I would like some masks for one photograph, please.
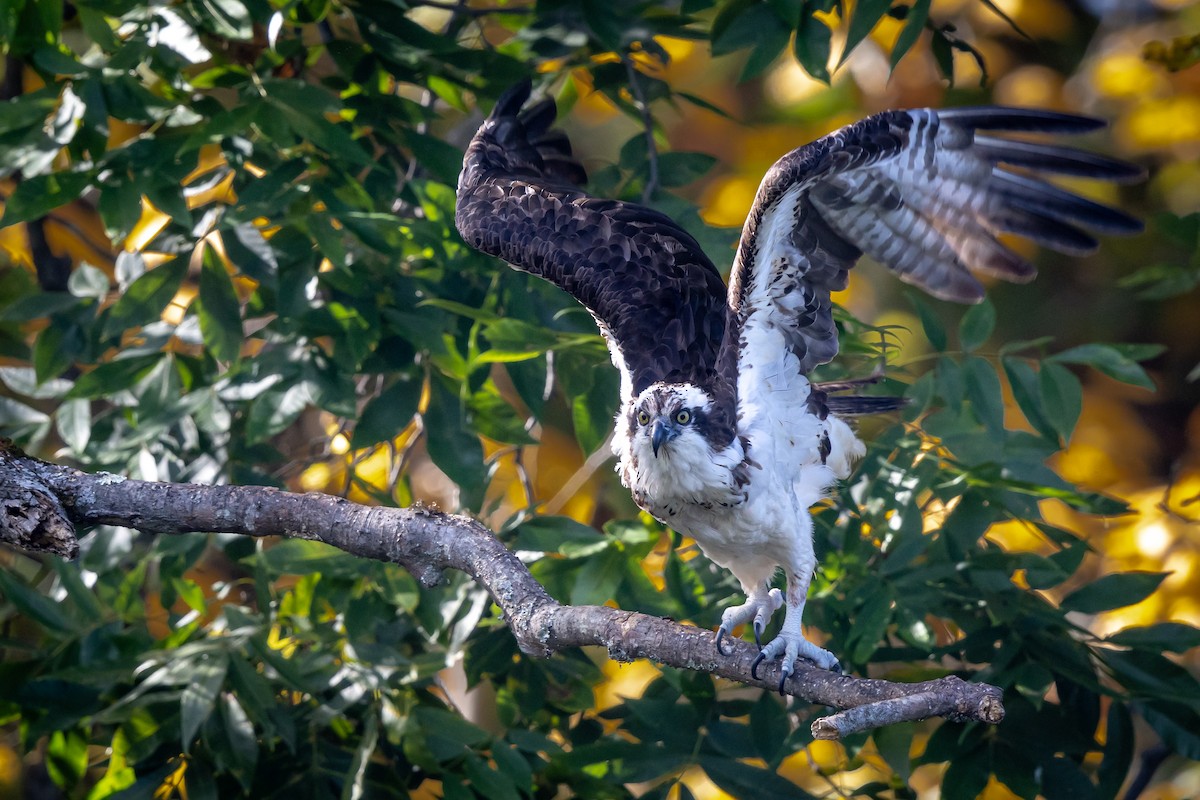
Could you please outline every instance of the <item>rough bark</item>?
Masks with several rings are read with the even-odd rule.
[[[322,541],[357,556],[400,564],[426,586],[438,583],[445,569],[461,570],[485,587],[501,610],[523,653],[542,658],[568,647],[600,645],[616,660],[650,659],[670,666],[702,671],[750,685],[773,689],[778,686],[778,664],[763,665],[756,680],[750,670],[758,649],[746,642],[734,641],[732,655],[718,654],[713,632],[662,618],[600,606],[563,606],[553,599],[511,552],[479,521],[420,507],[402,509],[365,506],[320,493],[297,494],[264,487],[209,486],[138,481],[105,473],[91,474],[33,459],[0,439],[0,540],[16,547],[76,557],[75,527],[109,523],[167,535],[191,532],[233,533],[251,536],[282,536]],[[913,685],[839,675],[800,662],[784,691],[807,701],[843,710],[812,723],[816,738],[834,739],[882,725],[936,716],[996,724],[1004,718],[1000,689],[950,676]]]

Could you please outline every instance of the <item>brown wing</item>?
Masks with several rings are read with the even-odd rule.
[[[545,100],[521,111],[532,89],[527,81],[507,91],[469,145],[459,181],[456,224],[464,240],[473,247],[552,282],[571,294],[593,314],[606,338],[615,365],[622,372],[623,398],[634,396],[656,381],[713,383],[716,358],[724,333],[727,294],[719,273],[691,236],[662,213],[634,204],[593,198],[573,185],[586,179],[581,167],[572,160],[566,135],[547,131],[555,116],[554,102]]]

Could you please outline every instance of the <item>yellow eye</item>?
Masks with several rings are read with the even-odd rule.
[[[649,414],[644,410],[638,412],[637,416],[637,420],[639,424],[644,426],[648,424],[650,419]]]
[[[686,410],[680,410],[676,415],[675,419],[677,423],[682,424],[686,424],[690,421],[691,417],[690,413]]]

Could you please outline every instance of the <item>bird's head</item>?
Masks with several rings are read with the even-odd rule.
[[[648,444],[655,458],[662,453],[676,453],[702,447],[706,452],[709,448],[702,429],[714,406],[713,398],[705,390],[690,384],[669,384],[657,383],[643,391],[629,413],[628,427],[635,443]]]

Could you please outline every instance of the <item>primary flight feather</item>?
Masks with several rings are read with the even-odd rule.
[[[556,108],[550,99],[527,106],[532,86],[524,81],[503,95],[467,149],[459,181],[456,225],[467,244],[556,284],[580,301],[596,319],[621,377],[621,404],[613,440],[618,472],[639,506],[696,542],[710,559],[733,572],[748,600],[724,611],[716,646],[739,624],[752,622],[756,641],[773,612],[786,605],[783,627],[756,660],[783,657],[781,690],[798,655],[830,670],[840,666],[832,654],[805,639],[800,623],[815,564],[810,509],[866,450],[839,414],[888,408],[889,400],[829,396],[806,376],[839,350],[829,294],[847,286],[848,272],[863,253],[938,298],[979,303],[984,292],[973,271],[1011,281],[1031,281],[1036,270],[996,238],[1010,232],[1069,255],[1091,252],[1098,244],[1087,231],[1134,233],[1142,228],[1137,219],[1034,178],[1038,171],[1117,181],[1136,180],[1142,173],[1136,166],[1065,146],[994,136],[1007,133],[1078,134],[1099,128],[1100,120],[1049,111],[996,107],[884,111],[784,155],[765,175],[744,227],[727,287],[694,238],[662,213],[636,204],[593,198],[578,187],[587,179],[563,133],[551,130]],[[779,567],[786,574],[786,594],[770,585]]]

